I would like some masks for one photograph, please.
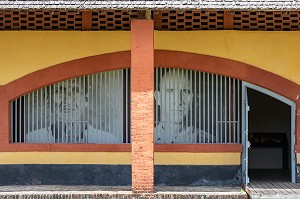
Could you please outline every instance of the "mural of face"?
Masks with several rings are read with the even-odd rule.
[[[69,119],[75,119],[76,116],[81,117],[84,112],[86,100],[86,97],[85,90],[82,85],[79,84],[79,81],[74,82],[73,80],[73,83],[67,82],[65,82],[61,84],[57,87],[55,89],[55,98],[54,98],[56,110],[58,111],[58,117],[65,116],[69,117]],[[82,81],[81,84],[83,84]]]
[[[160,85],[160,99],[159,101],[161,117],[160,118],[161,122],[166,124],[170,122],[172,126],[176,125],[186,127],[186,119],[190,112],[193,98],[192,87],[186,72],[181,71],[170,70],[162,77]]]
[[[60,135],[65,138],[60,138],[54,137],[57,139],[66,139],[70,141],[73,139],[83,139],[83,134],[85,127],[86,129],[87,120],[86,116],[87,108],[86,106],[87,98],[86,92],[84,88],[84,82],[77,78],[77,81],[66,81],[60,84],[55,89],[55,95],[54,99],[55,107],[55,116],[60,122],[54,126],[57,128],[61,128],[66,135]],[[58,129],[52,129],[52,133],[54,131],[58,132]]]

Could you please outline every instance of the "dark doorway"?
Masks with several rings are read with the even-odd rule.
[[[251,144],[251,147],[249,151],[248,163],[250,184],[251,181],[268,179],[271,180],[278,180],[291,181],[291,106],[288,105],[272,97],[255,90],[248,88],[248,102],[250,107],[249,116],[249,140]]]

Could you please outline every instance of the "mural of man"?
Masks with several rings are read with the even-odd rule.
[[[49,110],[49,116],[48,121],[53,121],[45,128],[37,129],[26,134],[26,142],[33,143],[52,143],[56,142],[61,143],[121,143],[121,141],[113,134],[94,128],[90,123],[89,117],[95,116],[90,114],[90,109],[95,108],[89,104],[91,99],[91,90],[88,86],[88,83],[85,78],[76,78],[56,84],[55,88],[52,86],[47,96],[47,110]]]
[[[188,77],[186,72],[182,70],[170,70],[165,73],[161,79],[159,87],[160,89],[159,91],[155,91],[155,96],[156,102],[159,107],[160,117],[160,121],[158,125],[154,128],[155,136],[155,143],[195,143],[199,142],[199,133],[197,129],[191,125],[191,119],[190,117],[193,105],[193,99],[194,95],[192,91],[192,84]]]

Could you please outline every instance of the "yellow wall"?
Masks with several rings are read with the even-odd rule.
[[[4,85],[11,81],[38,70],[60,63],[80,58],[113,52],[130,50],[130,32],[120,31],[107,32],[67,31],[0,31],[0,66],[1,70],[0,77],[0,85]]]
[[[0,164],[107,164],[130,165],[131,163],[131,152],[2,152],[0,155]],[[240,165],[241,163],[240,159],[241,153],[196,153],[160,152],[156,152],[154,161],[155,165]]]
[[[0,164],[116,164],[127,165],[131,164],[131,152],[2,152],[0,155]]]
[[[202,31],[174,32],[155,31],[155,48],[160,49],[190,52],[221,57],[239,61],[250,64],[282,76],[299,84],[300,82],[300,56],[298,55],[300,51],[300,32],[269,32],[253,31],[249,32],[245,31]],[[105,32],[97,31],[76,31],[72,32],[68,31],[1,31],[0,34],[0,85],[4,85],[11,81],[38,70],[60,63],[89,56],[121,51],[130,50],[130,31],[120,31]]]
[[[155,153],[155,159],[154,161],[155,165],[240,165],[241,163],[241,153],[200,153],[172,152],[173,153],[167,152],[159,152]]]

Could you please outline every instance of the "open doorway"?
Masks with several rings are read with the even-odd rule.
[[[249,83],[244,82],[242,83],[243,93],[243,100],[244,104],[243,109],[242,127],[243,131],[243,160],[242,164],[244,173],[243,182],[246,186],[250,181],[261,180],[276,181],[295,182],[296,178],[295,171],[295,161],[294,146],[295,140],[294,136],[295,120],[295,103],[290,100],[271,91]]]
[[[248,98],[248,102],[250,109],[248,116],[248,139],[251,144],[249,151],[248,162],[249,176],[250,180],[264,180],[287,181],[287,182],[291,181],[291,106],[288,105],[270,96],[250,88],[247,89]]]

